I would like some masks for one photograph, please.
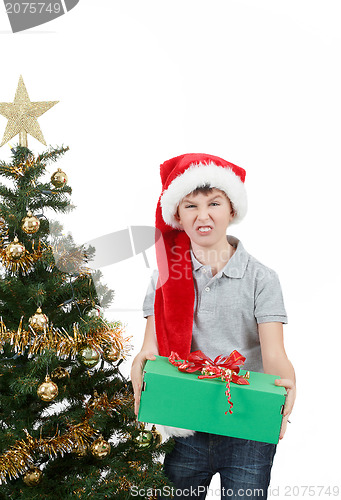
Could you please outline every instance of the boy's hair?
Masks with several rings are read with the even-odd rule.
[[[220,189],[212,187],[210,184],[206,184],[198,187],[190,193],[188,194],[191,195],[195,196],[198,195],[200,193],[207,195],[213,191],[213,189]],[[230,202],[233,213],[234,215],[235,211],[234,207],[231,201],[224,191],[220,190],[226,197],[229,201]],[[179,204],[177,207],[176,213],[179,217],[179,211],[178,213]]]
[[[195,196],[200,193],[207,195],[212,192],[214,188],[209,184],[205,184],[205,185],[197,187],[195,190],[188,194]]]

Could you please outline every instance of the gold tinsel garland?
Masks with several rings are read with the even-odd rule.
[[[2,169],[5,173],[10,174],[14,174],[15,178],[18,180],[19,178],[24,176],[27,170],[35,166],[36,161],[33,155],[31,154],[29,155],[28,155],[25,161],[21,162],[17,165],[8,165],[2,167]]]
[[[2,165],[1,170],[4,174],[14,174],[15,179],[17,179],[17,180],[25,174],[28,169],[34,167],[36,162],[35,157],[31,154],[29,154],[25,160],[24,162],[21,162],[16,165],[17,164],[11,165]]]
[[[30,325],[27,331],[22,326],[23,317],[21,320],[18,329],[14,331],[7,331],[6,327],[1,317],[0,319],[0,354],[6,342],[10,344],[12,350],[17,354],[22,355],[27,350],[27,354],[29,358],[35,355],[40,355],[46,350],[54,350],[57,356],[64,359],[68,358],[69,356],[74,357],[78,354],[80,348],[86,345],[91,347],[100,354],[110,345],[115,347],[120,353],[121,358],[125,359],[130,347],[128,343],[131,337],[123,338],[123,329],[102,320],[103,326],[86,334],[80,331],[78,323],[73,325],[73,337],[64,328],[60,329],[56,328],[51,325],[42,332],[36,332]]]
[[[88,443],[99,433],[89,425],[87,419],[76,425],[70,425],[69,429],[65,434],[61,435],[57,432],[55,436],[51,438],[42,438],[36,439],[31,436],[25,428],[24,431],[26,435],[26,439],[20,440],[10,447],[11,448],[0,457],[0,484],[6,483],[6,475],[11,479],[16,479],[21,475],[25,473],[34,462],[34,454],[47,454],[50,458],[54,458],[60,454],[69,453],[78,446],[83,446]]]
[[[87,416],[90,418],[93,414],[95,410],[100,410],[105,412],[111,416],[114,412],[118,412],[124,407],[132,405],[134,401],[134,395],[131,393],[126,394],[120,393],[116,396],[113,396],[110,401],[105,391],[102,395],[98,395],[97,391],[94,391],[94,396],[88,402],[86,406],[87,408]]]
[[[8,231],[6,227],[4,219],[0,217],[0,246],[3,240],[4,241],[7,239],[8,235]]]

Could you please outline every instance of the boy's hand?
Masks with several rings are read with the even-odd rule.
[[[151,351],[142,351],[134,358],[131,369],[131,374],[130,374],[134,392],[135,403],[134,410],[136,417],[138,414],[140,401],[142,380],[142,375],[145,364],[147,360],[156,360],[155,354]]]
[[[286,429],[289,416],[291,414],[294,404],[296,396],[296,388],[295,384],[292,380],[288,379],[275,379],[275,385],[285,387],[287,394],[285,403],[284,407],[282,424],[279,439],[283,439]]]

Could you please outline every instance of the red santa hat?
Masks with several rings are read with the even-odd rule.
[[[172,350],[177,352],[182,359],[186,359],[191,349],[195,295],[190,254],[190,239],[178,223],[174,216],[178,206],[182,199],[197,188],[207,185],[225,192],[230,200],[235,213],[232,222],[236,223],[243,219],[247,210],[247,199],[244,184],[246,172],[241,168],[216,156],[205,154],[184,154],[164,162],[160,167],[160,172],[162,184],[162,192],[157,204],[156,215],[156,234],[161,231],[164,247],[160,243],[160,237],[156,243],[156,253],[159,272],[159,279],[155,296],[154,310],[156,334],[160,355],[169,356]]]

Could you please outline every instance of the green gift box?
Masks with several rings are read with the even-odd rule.
[[[250,371],[249,385],[230,384],[231,400],[233,404],[233,414],[228,413],[229,405],[226,394],[226,383],[219,379],[198,379],[199,371],[193,373],[181,372],[169,362],[168,357],[156,356],[156,360],[147,360],[144,371],[138,419],[139,421],[176,427],[198,431],[276,444],[278,443],[286,394],[285,388],[275,385],[274,381],[280,377],[272,375]],[[240,370],[239,375],[245,374],[245,370]]]

